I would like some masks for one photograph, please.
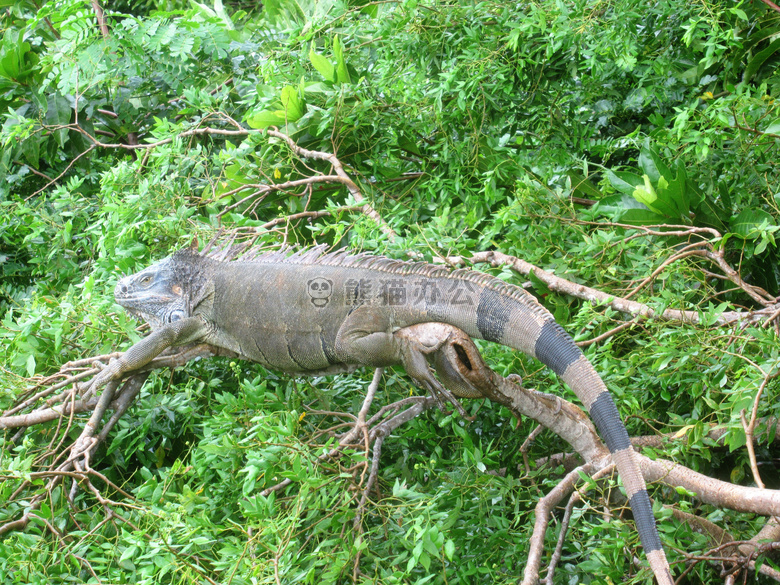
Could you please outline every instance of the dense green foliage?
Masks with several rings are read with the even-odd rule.
[[[134,321],[114,305],[110,294],[120,274],[135,271],[197,237],[208,240],[221,227],[254,229],[277,217],[309,210],[333,210],[332,216],[289,224],[287,243],[346,245],[402,258],[409,249],[432,257],[496,249],[618,296],[636,285],[686,242],[672,237],[639,237],[612,222],[710,227],[721,233],[716,245],[747,282],[779,295],[780,182],[778,178],[780,18],[761,3],[585,0],[529,3],[409,0],[398,2],[271,0],[257,13],[227,3],[138,2],[137,14],[107,12],[107,35],[102,34],[89,1],[3,2],[0,50],[0,319],[0,412],[9,406],[34,374],[50,374],[68,360],[118,349],[139,338]],[[535,503],[561,479],[559,474],[522,470],[518,449],[534,425],[526,420],[517,430],[505,410],[475,401],[465,404],[477,420],[429,412],[384,442],[379,487],[357,533],[353,526],[359,495],[350,470],[364,455],[322,465],[316,457],[328,449],[314,432],[335,422],[309,409],[357,412],[371,374],[311,380],[281,378],[254,365],[216,359],[152,377],[94,465],[137,500],[107,490],[124,520],[109,515],[90,492],[78,491],[72,506],[64,488],[53,495],[27,529],[0,537],[0,583],[101,582],[168,583],[515,583],[525,562]],[[662,455],[714,476],[748,485],[752,481],[739,412],[750,407],[765,373],[777,368],[780,345],[772,327],[735,330],[644,321],[586,350],[616,398],[632,435],[685,430],[689,443],[670,443]],[[594,487],[572,522],[556,582],[642,582],[650,576],[631,562],[639,543],[632,523],[596,513],[610,483]],[[667,268],[636,297],[655,308],[699,309],[707,322],[728,308],[756,308],[755,302],[702,258],[688,257]],[[325,163],[294,157],[287,146],[260,133],[235,130],[283,128],[301,147],[334,152],[399,239],[391,241],[369,217],[337,208],[355,204],[345,187],[317,186],[309,192],[276,191],[240,206],[241,186],[300,178],[330,169]],[[706,517],[740,538],[753,537],[762,519],[705,506],[692,496],[658,488],[656,515],[672,561],[710,549],[705,538],[672,518],[660,502]],[[47,429],[32,429],[15,445],[10,432],[0,435],[0,525],[16,516],[25,503],[4,504],[47,443]],[[550,293],[534,280],[534,291],[576,339],[592,338],[618,325],[622,315]],[[558,380],[532,360],[485,345],[487,361],[501,373],[520,373],[528,386],[569,396]],[[387,402],[415,391],[401,370],[386,372],[382,391]],[[766,483],[780,487],[769,435],[756,448]],[[780,387],[774,379],[765,388],[758,416],[780,416]],[[543,433],[530,452],[532,459],[568,450],[552,433]],[[711,423],[727,426],[730,449],[714,448],[704,436]],[[690,578],[710,581],[718,569],[701,562]],[[259,229],[261,245],[280,244],[280,231]],[[266,498],[257,494],[285,477],[292,485]],[[499,277],[522,283],[516,274],[495,269]],[[149,150],[123,147],[160,142]],[[506,477],[483,473],[507,467]],[[53,538],[46,521],[64,535]]]

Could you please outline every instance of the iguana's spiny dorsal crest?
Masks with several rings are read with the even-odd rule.
[[[119,281],[115,294],[117,302],[153,324],[154,332],[128,350],[106,375],[115,376],[145,364],[166,348],[198,341],[226,349],[267,367],[293,373],[329,373],[356,366],[378,367],[401,364],[417,383],[433,392],[448,392],[431,373],[427,361],[440,346],[423,345],[414,335],[421,323],[443,323],[464,331],[467,335],[502,344],[524,352],[546,364],[572,388],[586,407],[611,453],[624,484],[646,554],[659,583],[669,585],[673,582],[653,517],[651,504],[636,456],[612,398],[600,377],[567,333],[554,320],[551,314],[523,289],[478,272],[458,270],[417,262],[403,262],[369,254],[327,253],[320,247],[291,254],[287,251],[265,252],[245,250],[240,260],[222,261],[217,258],[231,255],[229,250],[206,256],[188,248],[155,265]],[[451,393],[463,397],[475,396],[464,386],[450,383]]]

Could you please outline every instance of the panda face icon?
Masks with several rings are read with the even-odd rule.
[[[322,308],[328,303],[333,291],[333,284],[331,280],[319,277],[307,281],[307,290],[313,305],[318,308]]]

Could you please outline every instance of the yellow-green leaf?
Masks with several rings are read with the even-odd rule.
[[[280,110],[273,111],[269,110],[264,110],[251,115],[247,119],[247,123],[251,128],[262,129],[272,126],[278,126],[286,124],[285,112]]]
[[[339,83],[351,83],[350,76],[345,61],[343,53],[343,47],[337,34],[334,39],[334,45],[333,50],[336,61],[336,78]]]
[[[285,86],[282,90],[281,95],[281,99],[286,115],[286,122],[293,122],[299,119],[304,114],[304,105],[301,99],[297,88],[292,86]]]

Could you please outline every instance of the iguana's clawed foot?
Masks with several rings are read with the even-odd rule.
[[[522,388],[523,387],[522,378],[520,375],[513,373],[508,374],[505,379],[521,387]]]
[[[556,402],[556,410],[552,413],[556,415],[561,412],[563,405],[562,399],[558,396],[553,394],[542,392],[537,390],[529,389],[533,393],[548,400]]]
[[[441,347],[446,340],[430,345],[425,345],[414,339],[408,338],[403,346],[403,364],[408,374],[418,386],[433,396],[440,410],[449,414],[444,403],[444,399],[452,404],[464,418],[470,418],[465,410],[452,393],[439,382],[434,375],[432,368],[428,365],[427,357]]]
[[[428,371],[428,375],[423,378],[419,378],[411,375],[418,386],[429,392],[435,399],[440,410],[446,414],[452,413],[446,407],[442,398],[443,397],[451,404],[452,404],[461,416],[466,420],[473,421],[476,417],[467,415],[468,414],[455,396],[434,377],[432,369],[426,364]]]
[[[95,394],[98,389],[113,379],[117,376],[116,371],[117,370],[116,359],[112,357],[107,364],[97,361],[93,362],[91,366],[100,371],[93,378],[78,385],[79,392],[83,400],[86,400]]]

